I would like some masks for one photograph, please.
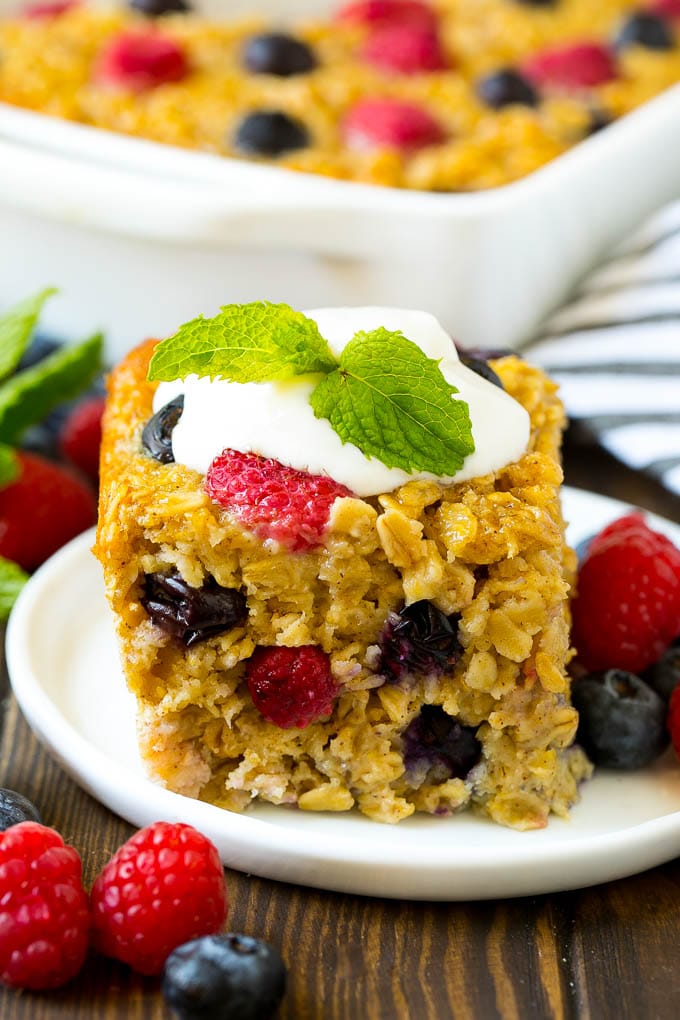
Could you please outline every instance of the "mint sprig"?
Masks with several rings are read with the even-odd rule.
[[[0,488],[4,487],[17,478],[19,473],[19,463],[16,455],[14,451],[10,446],[0,443]]]
[[[28,579],[28,574],[19,566],[15,563],[0,556],[0,623],[6,621],[17,597]]]
[[[148,379],[169,382],[192,374],[212,378],[220,377],[238,383],[277,381],[310,374],[322,376],[309,396],[315,417],[327,419],[343,443],[353,443],[368,457],[374,457],[390,468],[449,476],[456,474],[475,447],[467,402],[453,399],[458,390],[445,379],[437,361],[428,357],[419,347],[400,332],[393,332],[381,327],[370,332],[358,332],[337,359],[313,321],[283,304],[258,303],[226,306],[212,319],[197,318],[181,327],[177,333],[158,345],[150,363]],[[0,439],[2,419],[0,402]]]
[[[211,319],[199,317],[182,326],[174,336],[164,341],[155,351],[149,369],[149,380],[169,381],[192,374],[213,378],[218,375],[238,383],[284,380],[300,374],[333,371],[335,361],[326,341],[321,337],[316,323],[284,304],[258,302],[244,305],[229,305],[222,308],[220,314]]]
[[[57,291],[53,288],[48,288],[35,295],[25,299],[12,307],[0,317],[0,379],[4,379],[15,369],[28,345],[45,301]]]

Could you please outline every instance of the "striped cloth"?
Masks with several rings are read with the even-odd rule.
[[[669,489],[680,496],[680,201],[656,214],[612,253],[611,257],[585,280],[571,301],[545,323],[541,338],[528,347],[530,359],[545,368],[559,382],[569,417],[619,459],[630,466],[650,473]]]

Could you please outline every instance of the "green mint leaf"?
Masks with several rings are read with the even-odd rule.
[[[48,288],[35,295],[23,300],[3,314],[0,318],[0,379],[6,378],[15,368],[28,345],[45,301],[57,291],[53,288]]]
[[[12,377],[0,385],[0,442],[14,444],[26,428],[42,419],[57,405],[75,397],[91,382],[101,368],[103,339],[100,333],[77,345],[63,347],[37,364]]]
[[[28,579],[28,574],[15,563],[0,556],[0,622],[5,622],[21,590]]]
[[[0,490],[16,479],[19,473],[19,463],[15,452],[10,446],[0,443]]]
[[[197,318],[182,326],[175,335],[161,342],[156,349],[150,363],[148,375],[149,380],[169,381],[184,378],[191,374],[213,378],[217,376],[240,383],[282,380],[306,373],[330,372],[337,366],[337,362],[314,322],[286,305],[258,302],[244,305],[226,305],[213,319]]]
[[[466,456],[475,450],[468,405],[451,397],[458,390],[446,381],[436,361],[427,357],[417,345],[398,332],[391,332],[382,327],[368,333],[358,332],[342,352],[339,368],[321,380],[310,396],[315,416],[327,419],[343,441],[353,443],[367,456],[377,458],[388,467],[395,467],[407,471],[425,471],[444,476],[454,475],[461,467]]]

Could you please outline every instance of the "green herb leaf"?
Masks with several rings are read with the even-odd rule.
[[[21,590],[28,579],[28,574],[15,563],[0,556],[0,622],[5,622]]]
[[[177,333],[159,344],[151,360],[148,375],[149,380],[168,381],[185,378],[192,373],[213,378],[219,376],[238,383],[270,381],[288,379],[301,374],[333,371],[337,362],[314,322],[286,305],[258,302],[249,304],[225,306],[213,319],[197,318],[182,326]]]
[[[436,361],[427,357],[417,345],[398,332],[391,332],[381,327],[368,333],[360,332],[347,344],[341,356],[339,368],[324,378],[313,391],[310,399],[315,415],[327,419],[343,441],[353,443],[367,456],[376,457],[387,466],[409,471],[425,471],[444,476],[454,475],[474,448],[468,404],[452,398],[458,390],[446,381]]]
[[[26,428],[44,418],[55,406],[78,395],[93,379],[101,368],[103,339],[101,334],[97,334],[78,345],[63,347],[37,364],[12,377],[0,386],[0,442],[14,444]]]
[[[16,367],[29,343],[43,306],[46,300],[57,291],[53,288],[48,288],[22,301],[3,314],[0,318],[0,379],[6,378]]]
[[[0,489],[4,488],[18,477],[19,471],[19,463],[15,451],[9,446],[0,443]]]

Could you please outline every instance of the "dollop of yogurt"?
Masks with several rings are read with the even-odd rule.
[[[380,460],[367,456],[353,444],[342,442],[327,420],[316,418],[308,400],[317,380],[301,376],[284,382],[242,384],[192,375],[184,379],[159,384],[154,400],[155,411],[183,392],[185,409],[173,432],[172,443],[175,461],[205,474],[214,458],[228,448],[273,459],[298,470],[329,476],[362,497],[377,495],[417,479],[434,479],[447,484],[491,473],[518,459],[526,450],[530,429],[529,414],[515,399],[462,364],[452,340],[433,315],[422,311],[377,307],[311,309],[303,314],[314,320],[335,354],[339,355],[347,342],[359,331],[369,331],[381,326],[391,331],[400,331],[432,359],[440,360],[440,369],[447,381],[460,391],[452,398],[468,402],[475,448],[456,475],[443,477],[425,472],[410,473],[398,468],[388,468]]]

